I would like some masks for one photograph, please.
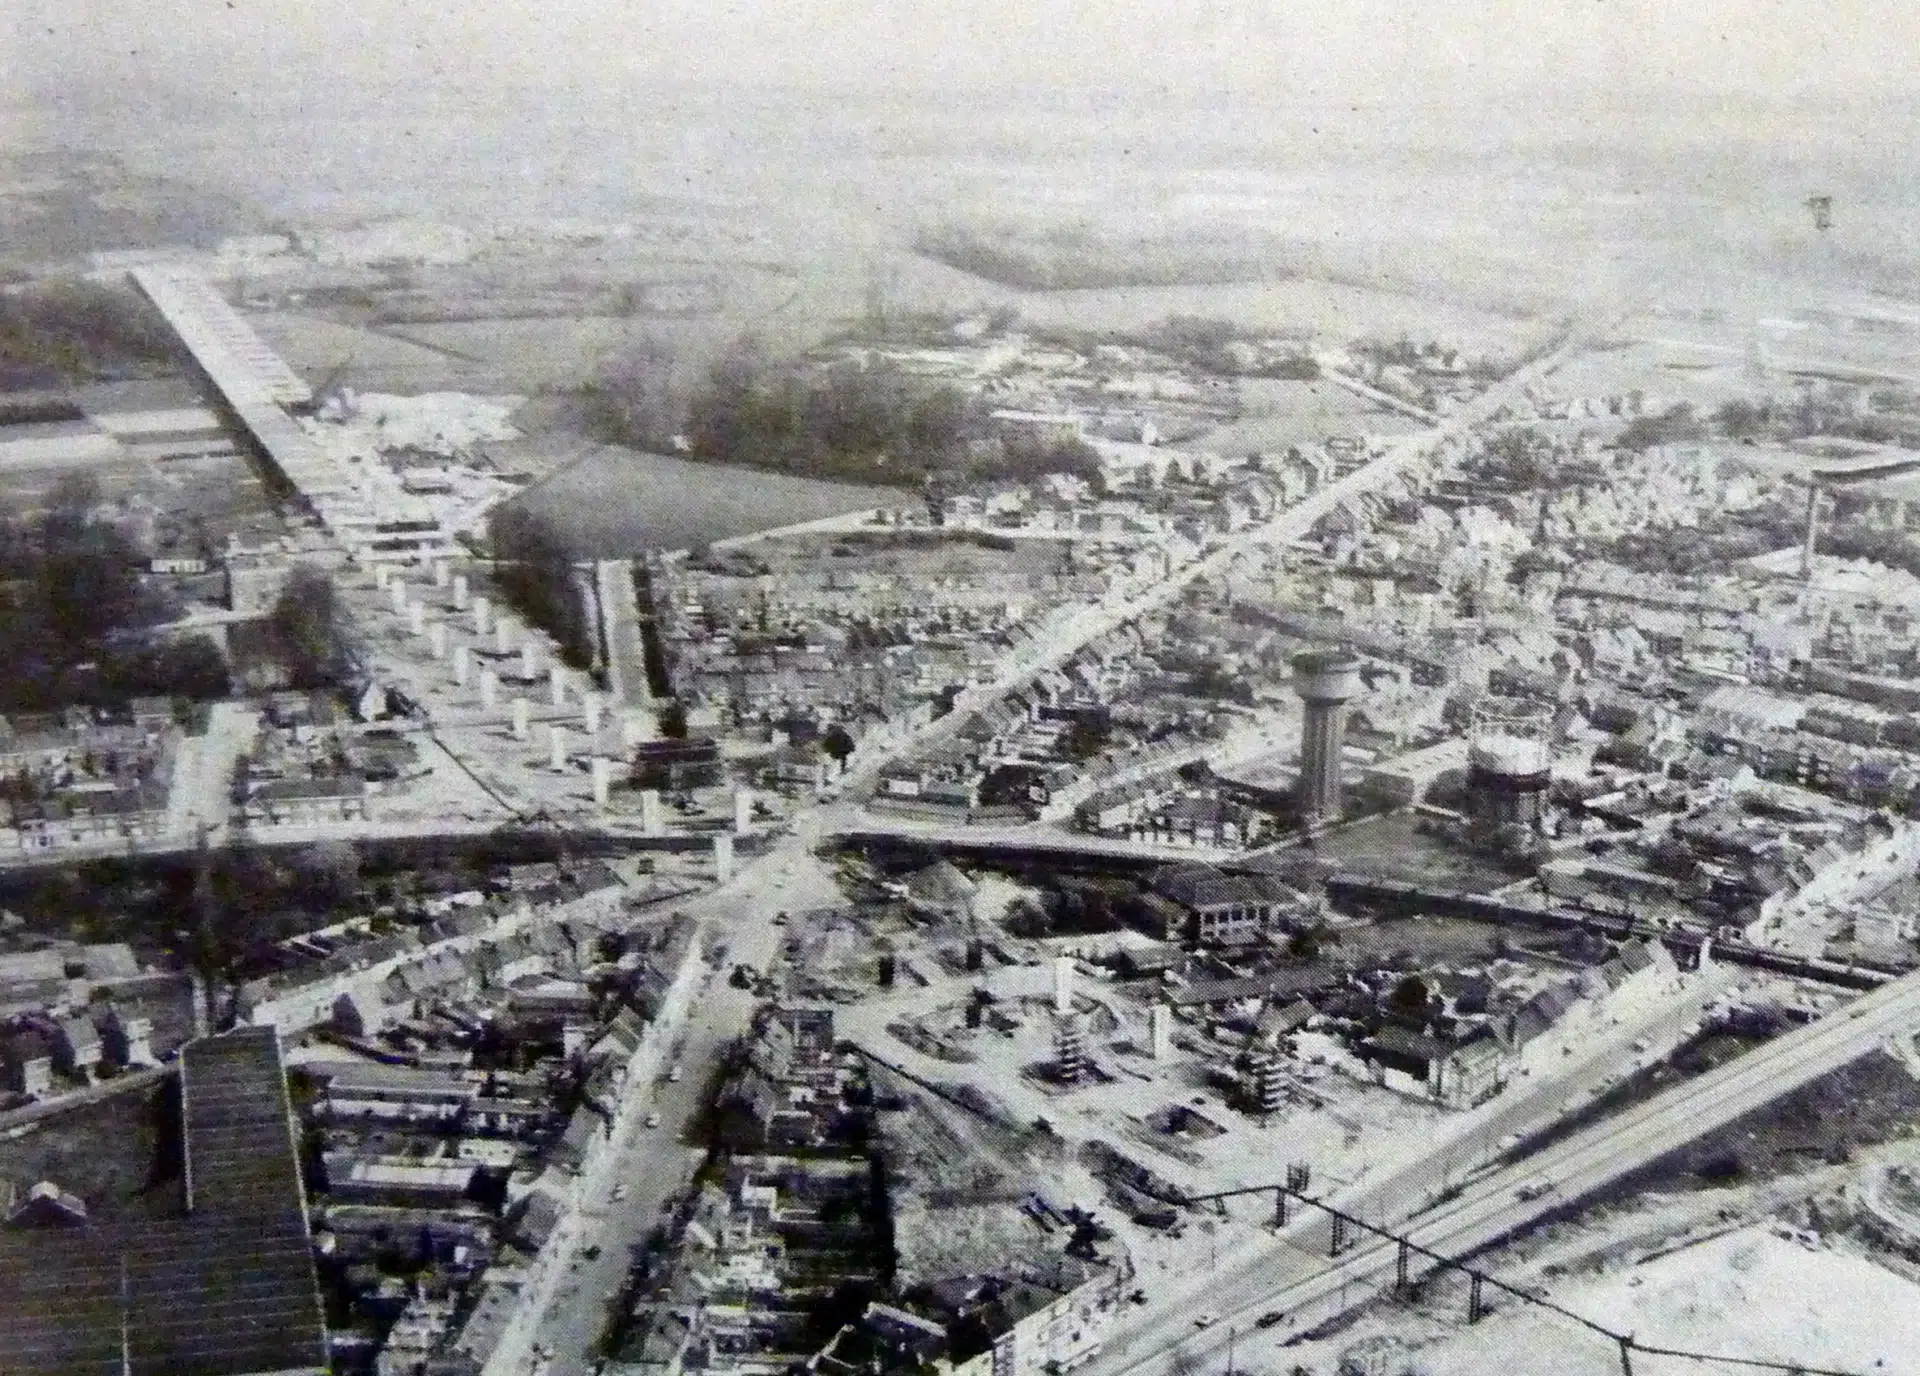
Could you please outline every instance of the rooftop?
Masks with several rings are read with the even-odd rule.
[[[233,1376],[249,1372],[323,1373],[328,1369],[325,1336],[277,1032],[270,1028],[246,1028],[190,1044],[181,1054],[181,1085],[190,1206],[186,1217],[47,1229],[0,1230],[0,1344],[10,1376],[110,1376],[124,1370],[140,1376]]]

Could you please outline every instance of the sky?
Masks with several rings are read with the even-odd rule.
[[[1920,77],[1920,8],[1909,0],[1153,0],[343,0],[10,0],[0,7],[0,80],[10,90],[128,91],[184,85],[216,98],[334,100],[357,78],[419,90],[523,88],[642,94],[668,82],[723,89],[744,85],[968,94],[1010,87],[1115,90],[1178,97],[1224,95],[1306,105],[1594,101],[1628,107],[1640,96],[1679,94],[1708,101],[1747,96],[1905,95]]]

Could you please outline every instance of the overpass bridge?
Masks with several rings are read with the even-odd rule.
[[[313,391],[261,338],[201,272],[175,265],[134,268],[129,275],[136,289],[158,310],[276,479],[285,484],[337,542],[351,551],[415,556],[452,550],[447,535],[425,505],[402,490],[393,474],[380,465],[349,468],[303,430],[292,412],[313,405]]]

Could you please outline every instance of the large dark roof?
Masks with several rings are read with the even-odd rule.
[[[271,1028],[248,1028],[191,1043],[182,1053],[182,1095],[191,1211],[186,1217],[93,1224],[64,1230],[0,1230],[0,1357],[9,1376],[115,1376],[122,1371],[122,1332],[131,1371],[141,1376],[229,1376],[258,1372],[326,1372],[326,1342],[277,1033]]]
[[[1206,909],[1257,904],[1263,901],[1259,892],[1244,879],[1224,873],[1214,866],[1199,862],[1165,866],[1155,871],[1150,878],[1153,889],[1162,895],[1190,909]]]

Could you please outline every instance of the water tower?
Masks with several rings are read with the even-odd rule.
[[[1342,807],[1342,761],[1346,707],[1362,690],[1359,659],[1347,650],[1314,650],[1295,656],[1293,686],[1305,705],[1297,804],[1304,824],[1310,827],[1337,821]]]
[[[1525,698],[1492,694],[1474,703],[1469,731],[1468,810],[1478,833],[1504,848],[1526,849],[1545,832],[1547,796],[1551,781],[1554,710],[1550,704]]]

